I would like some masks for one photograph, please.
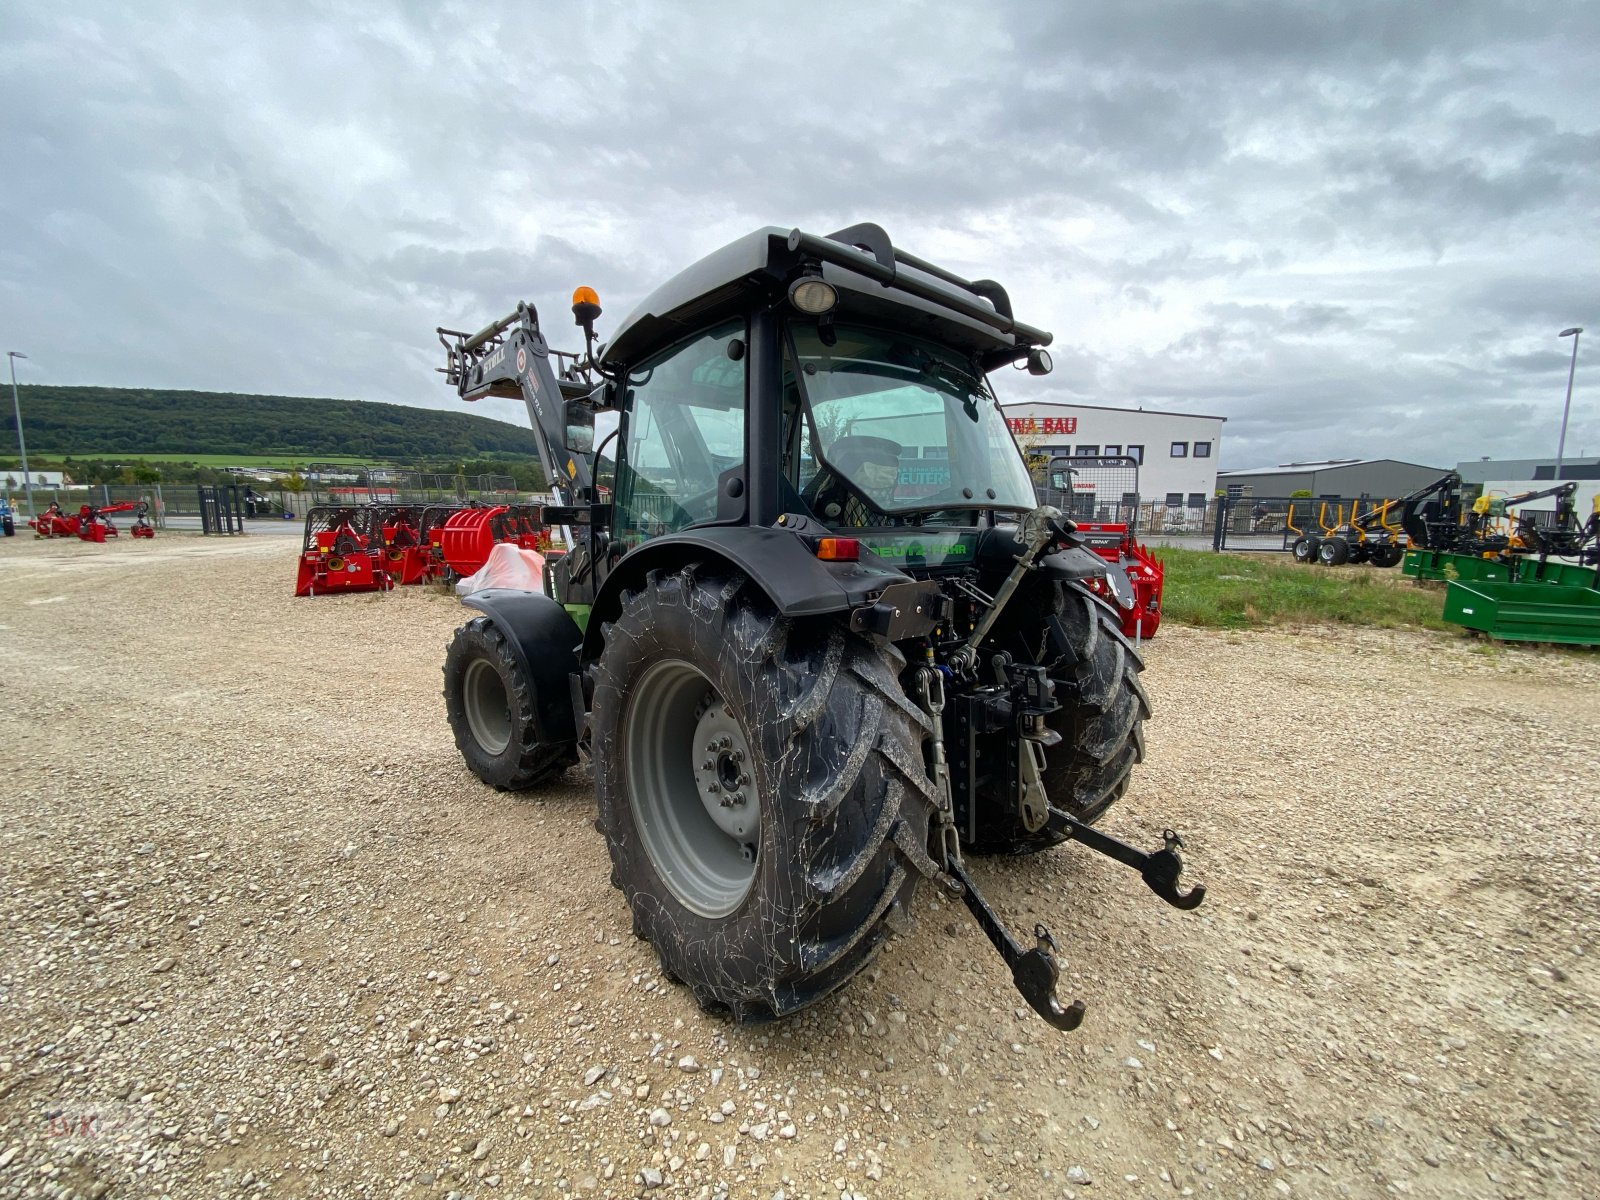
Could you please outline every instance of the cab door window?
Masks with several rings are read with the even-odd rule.
[[[742,321],[722,324],[629,370],[623,452],[617,465],[614,528],[627,545],[717,518],[720,477],[744,464],[745,362],[728,357],[730,344],[745,333]]]

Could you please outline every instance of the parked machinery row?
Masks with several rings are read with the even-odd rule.
[[[1387,569],[1400,564],[1411,545],[1425,544],[1429,526],[1443,528],[1457,523],[1460,509],[1460,476],[1453,471],[1399,499],[1370,502],[1366,512],[1360,512],[1360,500],[1351,501],[1347,520],[1344,504],[1333,502],[1333,521],[1328,521],[1329,502],[1306,500],[1300,526],[1296,524],[1295,504],[1290,504],[1286,520],[1287,527],[1296,537],[1290,548],[1296,560],[1331,566],[1366,563]],[[1310,529],[1313,504],[1318,529]]]
[[[28,522],[38,538],[59,538],[76,537],[80,540],[100,544],[121,534],[110,518],[112,514],[131,511],[136,514],[128,532],[133,538],[154,538],[155,530],[148,518],[148,504],[143,501],[129,501],[112,505],[98,506],[84,503],[76,513],[68,513],[56,502],[50,503],[44,511]]]
[[[551,536],[539,522],[537,506],[473,504],[461,505],[398,505],[320,506],[308,509],[295,589],[296,596],[377,591],[468,576],[482,568],[495,544],[509,543],[548,554]]]

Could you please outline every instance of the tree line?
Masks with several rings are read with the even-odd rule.
[[[355,456],[375,461],[454,462],[500,456],[533,458],[537,447],[531,430],[481,416],[368,401],[206,392],[23,384],[19,389],[29,450],[54,457],[182,460],[184,455],[287,455],[313,460],[319,455]],[[16,445],[15,420],[8,410],[3,419],[5,447]]]

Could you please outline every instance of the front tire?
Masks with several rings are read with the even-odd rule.
[[[1144,662],[1121,630],[1119,616],[1112,609],[1077,586],[1041,581],[1013,598],[1002,621],[1007,631],[989,643],[1022,659],[1048,665],[1061,707],[1048,721],[1062,741],[1043,749],[1045,764],[1042,781],[1051,805],[1088,824],[1096,821],[1126,792],[1133,768],[1144,756],[1143,722],[1151,715],[1149,699],[1138,679]],[[1042,831],[1029,831],[1018,816],[1013,797],[982,790],[976,798],[975,837],[961,830],[969,850],[982,854],[1027,854],[1050,848],[1065,840]],[[1051,645],[1050,618],[1058,620],[1069,650],[1064,655]]]
[[[562,771],[576,759],[571,745],[539,743],[534,730],[534,694],[526,670],[502,631],[488,617],[477,617],[458,628],[448,649],[444,667],[444,693],[447,715],[457,746],[469,768],[485,783],[503,791],[525,790]]]
[[[599,817],[613,864],[612,880],[629,902],[635,933],[653,944],[666,975],[688,986],[701,1006],[746,1022],[790,1014],[840,988],[870,961],[888,935],[890,919],[908,907],[917,878],[903,847],[925,852],[934,793],[922,753],[931,725],[900,688],[900,655],[860,637],[834,618],[784,619],[743,576],[691,565],[674,574],[654,570],[641,588],[627,592],[595,669],[593,720]]]
[[[1296,562],[1308,563],[1314,560],[1317,554],[1317,546],[1314,540],[1309,537],[1303,536],[1296,539],[1292,546],[1292,555]]]

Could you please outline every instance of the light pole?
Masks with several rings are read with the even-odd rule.
[[[1560,482],[1564,455],[1564,446],[1568,423],[1579,338],[1583,329],[1579,327],[1572,327],[1561,332],[1559,336],[1563,338],[1570,336],[1574,339],[1569,376],[1555,466],[1554,476],[1555,482]]]
[[[15,371],[15,361],[19,358],[27,359],[27,355],[14,351],[7,351],[9,362],[14,405],[14,412],[19,442],[22,469],[24,474],[24,485],[29,518],[35,518],[35,512],[31,489],[31,478],[28,467]]]

